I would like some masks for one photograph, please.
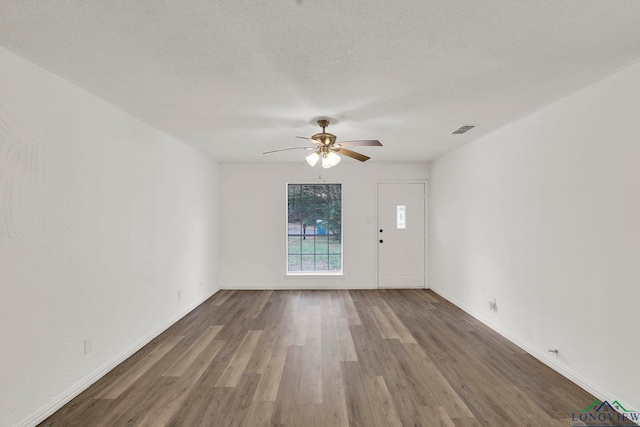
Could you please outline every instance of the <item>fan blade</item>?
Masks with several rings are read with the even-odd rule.
[[[366,161],[370,159],[370,157],[364,155],[347,149],[341,148],[337,148],[332,150],[333,151],[340,154],[353,158],[362,162]]]
[[[338,145],[346,147],[349,146],[382,146],[382,144],[377,140],[354,140],[352,141],[347,141],[337,142]]]
[[[294,148],[289,148],[274,150],[261,153],[263,154],[267,154],[284,151],[300,149],[310,150],[314,150],[316,148],[306,147],[292,147]]]

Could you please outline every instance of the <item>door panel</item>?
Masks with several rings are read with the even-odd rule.
[[[425,183],[379,183],[378,188],[378,254],[379,280],[378,287],[383,288],[425,288]]]

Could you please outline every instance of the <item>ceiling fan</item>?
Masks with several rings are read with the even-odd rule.
[[[357,140],[336,142],[336,136],[325,131],[326,127],[329,125],[329,121],[325,119],[318,120],[318,125],[322,128],[322,132],[315,134],[310,137],[302,137],[298,136],[295,138],[307,139],[316,145],[313,147],[296,147],[270,151],[264,152],[266,154],[283,151],[299,149],[313,150],[313,153],[306,157],[307,163],[313,167],[322,158],[322,168],[329,168],[338,164],[341,159],[338,154],[353,158],[362,162],[370,159],[370,157],[354,151],[344,148],[351,146],[382,146],[379,140]]]

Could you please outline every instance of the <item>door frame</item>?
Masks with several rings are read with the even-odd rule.
[[[430,289],[429,284],[429,258],[428,245],[429,231],[428,210],[429,182],[428,178],[423,180],[385,180],[377,181],[375,190],[376,198],[375,221],[375,240],[377,249],[376,253],[377,273],[377,289],[386,289],[380,287],[380,246],[378,242],[379,226],[379,220],[378,216],[379,208],[379,184],[424,184],[424,254],[425,258],[424,269],[424,289]]]

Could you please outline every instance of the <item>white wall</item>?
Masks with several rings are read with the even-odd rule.
[[[617,399],[640,411],[640,390],[637,386],[638,358],[640,351],[640,125],[640,64],[614,75],[437,160],[432,165],[430,183],[430,286],[437,292],[512,339],[601,398]],[[490,312],[487,300],[497,298],[498,313]],[[557,358],[547,351],[554,348],[560,350]]]
[[[216,291],[216,166],[211,160],[98,99],[0,47],[0,426],[34,424]],[[83,340],[93,338],[93,353],[83,355]],[[176,298],[180,288],[183,298]]]
[[[344,277],[286,277],[286,184],[296,182],[309,183],[318,182],[319,164],[313,169],[301,160],[300,163],[220,163],[220,179],[222,183],[220,194],[220,287],[225,288],[316,288],[377,288],[377,183],[381,181],[426,180],[428,176],[428,165],[424,163],[357,163],[347,158],[337,166],[323,172],[323,181],[342,183],[343,199],[343,263]]]

